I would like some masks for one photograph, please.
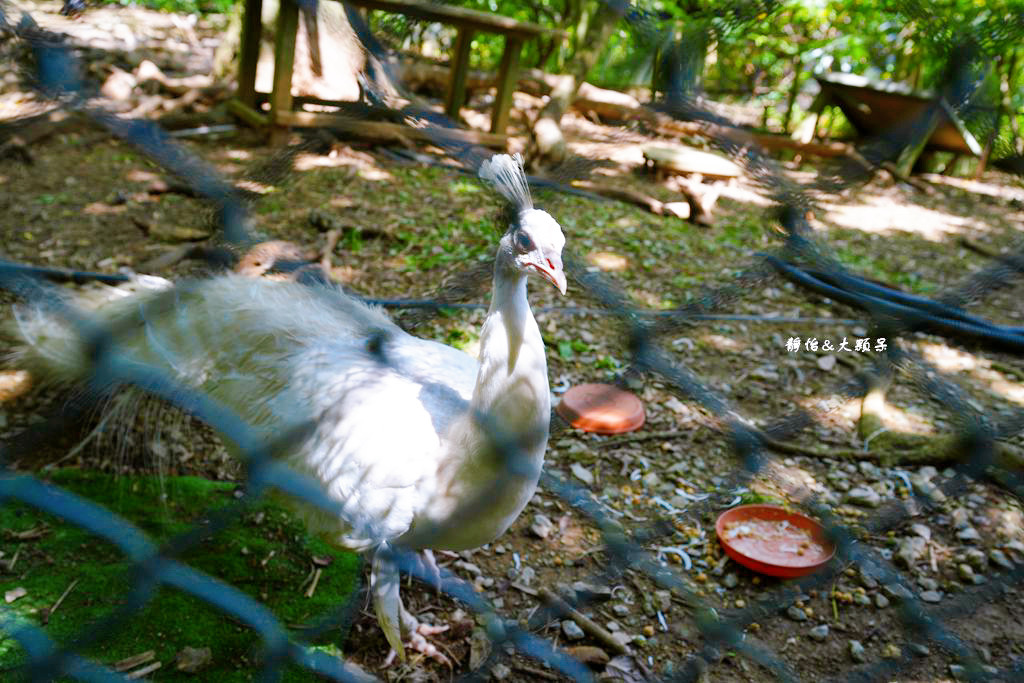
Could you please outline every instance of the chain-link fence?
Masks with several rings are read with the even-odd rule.
[[[608,278],[588,268],[568,250],[565,261],[567,274],[601,306],[600,313],[616,318],[631,355],[622,378],[656,378],[682,401],[699,405],[716,420],[732,445],[735,469],[719,490],[732,491],[756,477],[774,478],[768,443],[784,442],[813,421],[809,413],[790,414],[764,428],[754,428],[727,399],[665,349],[664,338],[684,327],[701,323],[772,282],[789,281],[810,297],[822,297],[855,309],[870,323],[870,336],[890,340],[869,374],[845,379],[833,390],[837,396],[860,397],[895,374],[910,378],[921,394],[941,401],[959,421],[954,427],[955,474],[941,486],[946,496],[958,496],[972,480],[995,480],[1012,496],[1022,496],[1021,471],[1005,467],[996,455],[996,441],[1017,434],[1024,424],[1024,410],[993,419],[974,407],[958,386],[899,341],[912,332],[926,332],[976,346],[1018,353],[1024,350],[1024,328],[997,325],[962,309],[1021,272],[1024,253],[1009,256],[930,300],[889,288],[851,274],[807,225],[817,197],[840,191],[864,180],[863,166],[836,167],[829,183],[803,188],[758,148],[748,132],[709,112],[680,85],[652,106],[668,116],[708,124],[714,144],[738,162],[775,202],[764,221],[781,225],[784,237],[774,250],[759,255],[729,284],[704,290],[694,303],[658,315],[643,311]],[[46,423],[4,446],[0,499],[24,503],[78,526],[119,548],[135,565],[134,582],[113,611],[69,643],[57,644],[43,628],[3,613],[0,629],[26,652],[24,674],[33,679],[123,680],[121,675],[79,654],[94,644],[128,628],[162,585],[199,597],[257,635],[263,644],[258,676],[275,680],[289,663],[334,680],[362,680],[363,673],[298,641],[268,609],[241,591],[196,570],[180,559],[188,550],[213,537],[270,488],[279,490],[329,514],[347,519],[343,501],[332,499],[316,482],[289,469],[275,456],[300,443],[318,424],[308,422],[270,440],[207,395],[176,380],[169,372],[138,362],[118,348],[126,330],[102,323],[74,308],[42,279],[56,275],[73,279],[91,276],[1,263],[0,285],[73,328],[88,351],[87,399],[75,403],[82,411],[107,397],[113,388],[134,388],[172,404],[214,428],[245,463],[245,496],[207,518],[205,523],[159,546],[110,510],[25,474],[7,469],[17,452],[49,438]],[[752,622],[770,623],[802,593],[827,590],[846,567],[854,567],[895,596],[907,642],[933,644],[957,657],[968,680],[1020,680],[1023,666],[994,671],[950,624],[950,619],[1002,598],[1002,590],[1020,585],[1024,567],[994,575],[983,587],[947,600],[940,609],[924,604],[914,584],[883,555],[860,541],[825,502],[778,479],[793,503],[821,521],[836,549],[836,557],[823,571],[764,590],[757,602],[738,610],[716,611],[685,576],[647,549],[642,532],[627,533],[586,490],[546,473],[541,488],[572,506],[601,531],[609,581],[629,570],[643,573],[686,603],[703,643],[669,679],[693,681],[716,668],[726,650],[757,663],[779,680],[801,679],[782,653],[755,644],[744,635]],[[32,75],[40,92],[89,118],[143,153],[210,203],[228,248],[248,246],[247,206],[237,190],[154,125],[107,114],[95,102],[69,49],[59,40],[7,6],[0,6],[0,30],[8,40],[20,41],[31,51]],[[444,569],[440,589],[482,618],[492,653],[468,678],[485,678],[507,645],[572,680],[592,680],[592,671],[559,648],[494,609],[470,585]],[[985,37],[967,31],[962,45],[951,45],[946,96],[953,103],[968,103],[973,76],[985,58]],[[457,166],[474,173],[488,153],[444,133],[449,121],[431,111],[408,109],[395,115],[420,122]],[[436,297],[413,302],[379,302],[397,308],[414,307],[400,319],[409,328],[476,292],[489,272],[476,268]],[[896,528],[921,509],[932,509],[935,498],[912,491],[909,500],[893,500],[862,525],[876,534]],[[834,673],[837,680],[889,680],[914,663],[915,652],[907,646],[892,657]],[[862,148],[871,165],[894,159],[926,122],[907,121],[887,139],[869,140]],[[477,415],[478,422],[492,428],[491,439],[509,478],[521,476],[519,445],[489,415]],[[618,7],[625,27],[660,51],[673,42],[646,13]],[[426,582],[436,579],[415,553],[394,548],[384,559]],[[719,18],[737,28],[749,17],[776,9],[773,4],[726,3]],[[724,506],[734,494],[717,492],[686,510],[692,518]],[[178,286],[165,295],[170,304],[205,286],[202,280]],[[500,478],[474,503],[484,507],[503,484]],[[1024,35],[1018,18],[999,27],[1019,39]],[[307,284],[328,299],[339,295],[318,280]],[[340,613],[323,615],[322,630],[338,622]],[[297,152],[294,146],[277,158],[283,166]],[[924,11],[923,6],[903,2],[908,13]],[[584,609],[587,601],[577,595],[571,608]],[[550,614],[558,616],[567,606],[554,602]],[[566,426],[553,417],[553,436]]]

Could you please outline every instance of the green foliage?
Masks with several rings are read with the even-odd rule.
[[[99,0],[105,4],[115,4],[125,6],[133,5],[166,12],[185,14],[222,14],[229,13],[236,3],[231,0]]]
[[[560,357],[566,360],[571,360],[578,353],[586,353],[590,351],[590,346],[581,340],[559,340],[557,343],[557,349]]]
[[[280,622],[296,629],[346,605],[357,583],[359,557],[308,536],[304,527],[275,502],[263,502],[241,516],[237,522],[179,558],[187,565],[230,584],[271,609]],[[136,581],[133,567],[116,548],[78,527],[18,503],[0,506],[0,528],[9,536],[35,529],[44,535],[8,544],[8,554],[18,553],[17,574],[0,574],[0,592],[22,586],[28,593],[6,607],[11,617],[44,628],[48,636],[61,643],[89,631],[90,625],[117,610]],[[172,662],[182,647],[211,648],[213,658],[201,672],[203,680],[248,681],[260,656],[258,635],[202,600],[172,588],[160,587],[147,606],[109,639],[100,640],[84,653],[106,664],[153,649],[162,665],[159,680],[195,680],[195,676],[177,673]],[[51,482],[113,510],[159,543],[196,527],[204,514],[232,503],[234,485],[190,477],[112,477],[101,473],[66,470],[52,473]],[[19,665],[25,655],[14,638],[0,640],[0,670]],[[310,599],[302,593],[314,556],[331,558]],[[43,610],[51,608],[65,590],[77,581],[43,627]],[[291,666],[285,680],[309,680],[309,673]],[[343,634],[335,631],[325,637],[341,643]],[[337,649],[331,641],[316,646]]]

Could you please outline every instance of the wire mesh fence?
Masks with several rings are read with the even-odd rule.
[[[790,282],[809,297],[823,297],[856,310],[869,327],[868,337],[888,340],[869,374],[846,378],[833,389],[837,397],[862,397],[895,375],[908,378],[921,394],[940,402],[956,420],[947,446],[956,452],[954,474],[938,487],[947,498],[961,495],[970,481],[994,481],[1018,499],[1024,489],[1021,472],[1000,459],[996,442],[1021,431],[1024,409],[995,418],[976,408],[958,386],[900,340],[915,332],[926,332],[966,344],[1018,353],[1024,350],[1024,328],[998,325],[963,310],[1021,273],[1024,253],[1013,254],[933,298],[911,295],[855,276],[809,226],[807,216],[818,200],[862,182],[864,167],[836,167],[829,183],[803,187],[757,146],[749,132],[708,111],[687,87],[688,74],[679,72],[664,96],[650,107],[674,118],[713,126],[711,140],[758,182],[775,203],[764,222],[781,226],[780,244],[769,253],[755,255],[745,269],[717,288],[707,287],[694,302],[672,311],[647,312],[607,277],[588,268],[568,250],[565,270],[601,313],[616,320],[631,357],[620,378],[655,378],[682,401],[698,405],[714,418],[731,445],[735,468],[716,493],[695,502],[684,512],[692,519],[723,507],[756,476],[772,480],[799,507],[821,521],[837,550],[834,561],[817,573],[767,589],[751,606],[716,611],[689,578],[650,549],[659,526],[629,532],[588,490],[546,472],[540,486],[575,509],[601,531],[605,560],[603,576],[611,581],[628,571],[641,572],[684,602],[703,641],[676,671],[644,671],[644,678],[693,681],[715,671],[727,650],[751,661],[781,681],[802,679],[784,655],[747,638],[749,625],[774,620],[803,593],[827,590],[848,567],[887,589],[896,601],[907,644],[891,657],[834,673],[835,680],[889,680],[915,663],[914,644],[933,645],[957,658],[967,680],[1019,680],[1024,674],[1024,659],[1006,670],[989,666],[951,622],[1021,585],[1024,567],[1008,570],[936,608],[925,603],[913,582],[884,554],[864,543],[824,500],[780,476],[767,450],[790,439],[814,421],[812,415],[799,410],[758,429],[714,387],[678,361],[664,341],[677,331],[728,312],[732,305],[771,283]],[[310,648],[259,602],[238,589],[193,569],[181,557],[218,533],[271,488],[354,524],[342,501],[328,495],[316,481],[287,467],[279,458],[319,427],[314,419],[270,439],[208,395],[123,352],[124,326],[104,324],[70,305],[44,278],[83,279],[91,276],[0,262],[0,286],[73,328],[88,354],[87,392],[78,404],[84,411],[119,388],[133,388],[166,401],[211,426],[245,462],[245,496],[212,514],[202,525],[158,545],[132,525],[97,504],[8,467],[19,451],[50,437],[47,423],[4,445],[0,500],[23,503],[72,523],[119,548],[135,564],[134,582],[120,598],[118,608],[65,644],[55,642],[43,627],[3,614],[0,629],[26,652],[22,674],[31,679],[123,680],[123,675],[80,654],[91,646],[128,628],[161,586],[200,597],[254,633],[262,642],[258,676],[274,681],[290,663],[332,680],[363,680],[365,674],[345,661]],[[100,108],[68,47],[8,6],[0,6],[0,33],[30,49],[35,83],[42,94],[84,115],[148,157],[208,201],[228,251],[250,245],[246,202],[238,190],[152,123],[123,119]],[[489,604],[469,583],[442,569],[439,589],[483,619],[492,654],[466,678],[485,678],[507,646],[572,680],[592,680],[588,667]],[[992,35],[966,31],[961,44],[950,38],[946,90],[950,102],[966,106],[989,47],[1024,35],[1018,16]],[[446,306],[460,305],[490,277],[490,270],[470,269],[446,290],[424,300],[376,302],[399,310],[403,325],[411,329]],[[488,153],[445,132],[454,124],[432,111],[410,107],[395,116],[418,124],[458,167],[474,173]],[[612,3],[626,28],[664,54],[669,46],[681,56],[667,63],[685,71],[687,43],[661,31],[654,16]],[[474,417],[487,427],[505,473],[473,503],[485,507],[507,479],[523,476],[519,444],[487,414]],[[909,487],[910,498],[890,501],[862,525],[875,534],[894,529],[939,500]],[[871,165],[892,159],[928,126],[925,115],[860,148]],[[777,9],[773,3],[725,3],[707,30],[738,30],[755,15]],[[395,546],[382,559],[427,583],[439,580],[416,554]],[[202,280],[179,285],[151,305],[171,305],[206,285]],[[315,135],[278,155],[269,166],[287,168],[297,151],[320,143]],[[576,595],[568,602],[549,602],[550,616],[588,607],[587,597]],[[307,285],[329,301],[340,294],[315,277]],[[312,630],[328,630],[346,617],[341,606]],[[925,5],[900,3],[914,17],[925,11]],[[553,416],[552,439],[567,426]],[[366,25],[356,25],[357,34],[369,36]]]

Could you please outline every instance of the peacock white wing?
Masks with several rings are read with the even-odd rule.
[[[344,519],[305,509],[306,521],[316,530],[353,549],[364,549],[407,532],[416,511],[432,493],[431,481],[443,454],[444,432],[458,415],[465,412],[477,372],[475,359],[458,350],[408,335],[381,313],[334,290],[227,275],[170,289],[170,283],[152,284],[142,296],[127,297],[111,292],[96,313],[125,330],[115,341],[132,360],[169,370],[178,381],[202,391],[237,413],[269,440],[310,421],[317,426],[304,442],[290,448],[287,457],[295,469],[313,476],[344,509]],[[66,368],[60,379],[85,379],[88,368],[73,330],[51,317],[26,308],[19,315],[26,364]],[[46,354],[32,363],[32,354]]]

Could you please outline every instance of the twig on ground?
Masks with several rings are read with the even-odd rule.
[[[611,633],[561,599],[561,598],[547,588],[541,587],[536,592],[538,597],[556,612],[572,620],[586,633],[616,654],[628,654],[628,648],[613,637]]]
[[[52,607],[41,610],[40,618],[44,625],[48,623],[49,619],[57,610],[65,599],[79,582],[79,579],[74,579],[69,585],[53,605]]]

